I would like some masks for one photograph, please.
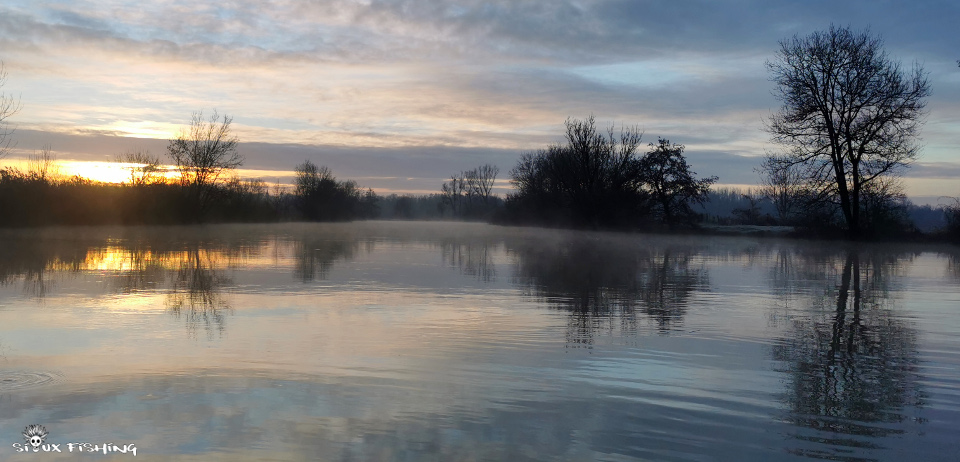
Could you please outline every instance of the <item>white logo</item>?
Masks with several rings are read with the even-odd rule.
[[[135,444],[124,444],[120,445],[112,443],[97,444],[86,442],[72,442],[64,444],[47,443],[46,440],[48,433],[44,426],[35,424],[26,426],[22,433],[25,443],[13,443],[13,448],[18,452],[77,452],[97,453],[100,452],[105,455],[113,453],[132,453],[133,457],[137,455],[137,449]]]

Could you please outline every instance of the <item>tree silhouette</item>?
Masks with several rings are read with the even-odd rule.
[[[566,143],[523,155],[514,169],[510,173],[517,192],[508,197],[507,206],[512,218],[517,221],[528,221],[582,227],[593,227],[635,225],[643,212],[645,194],[642,189],[643,178],[639,163],[638,148],[643,134],[635,127],[624,127],[617,137],[612,126],[605,135],[596,129],[594,116],[584,120],[568,119],[566,123]]]
[[[767,128],[777,142],[787,147],[786,153],[778,156],[773,169],[798,169],[817,202],[834,204],[839,209],[850,237],[857,238],[863,234],[862,208],[864,196],[871,194],[871,186],[897,173],[918,155],[915,139],[919,132],[929,87],[926,75],[919,63],[906,72],[882,50],[882,39],[870,35],[869,31],[857,32],[832,26],[829,30],[815,32],[803,38],[797,36],[781,42],[775,59],[766,63],[772,79],[777,85],[776,95],[784,106],[770,118]]]
[[[215,110],[208,120],[204,120],[202,110],[193,114],[190,126],[181,131],[176,138],[169,141],[167,149],[169,155],[178,170],[180,185],[187,189],[189,204],[193,209],[195,219],[200,220],[210,207],[219,182],[225,180],[224,173],[242,165],[244,160],[237,150],[239,139],[231,134],[232,118],[225,115],[221,117]]]
[[[650,145],[653,149],[644,155],[639,163],[643,176],[644,187],[649,193],[652,213],[664,223],[672,227],[678,224],[691,222],[694,215],[691,204],[696,203],[701,204],[707,201],[711,185],[717,181],[717,177],[697,179],[689,167],[683,154],[684,145],[672,144],[666,139],[659,139],[657,144]]]
[[[487,164],[471,170],[464,171],[452,176],[449,182],[444,182],[441,187],[442,206],[449,207],[454,216],[466,217],[477,216],[488,213],[494,204],[492,191],[499,169],[495,166]]]
[[[324,166],[318,166],[309,161],[306,161],[296,167],[295,194],[297,201],[297,206],[304,218],[311,220],[326,221],[340,221],[373,217],[379,213],[376,196],[370,189],[365,193],[361,192],[354,181],[337,182],[330,169]]]

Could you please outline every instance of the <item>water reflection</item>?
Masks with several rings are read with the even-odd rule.
[[[794,302],[797,310],[788,336],[775,343],[773,357],[784,364],[788,379],[784,402],[789,412],[785,420],[803,429],[793,436],[797,439],[818,444],[789,449],[794,453],[811,457],[850,460],[870,460],[849,456],[850,448],[879,448],[876,438],[902,433],[902,428],[887,424],[904,422],[907,406],[923,406],[923,395],[919,385],[918,365],[919,359],[917,330],[897,310],[891,291],[891,275],[901,270],[909,255],[872,252],[865,258],[858,250],[851,250],[828,259],[824,254],[812,254],[810,259],[795,258],[789,269],[810,276],[819,274],[823,277],[786,277],[781,281],[821,281],[820,295],[798,296]],[[786,269],[778,264],[775,271]]]
[[[957,281],[960,282],[960,254],[949,254],[947,261],[947,272],[948,276]]]
[[[499,248],[498,242],[492,240],[456,239],[444,239],[440,241],[441,256],[446,266],[458,268],[461,274],[472,277],[483,282],[493,282],[498,277],[493,255]]]
[[[201,249],[196,245],[186,251],[171,255],[172,259],[177,261],[176,277],[167,295],[166,304],[174,315],[185,320],[189,330],[194,334],[201,325],[211,338],[214,331],[223,333],[225,318],[224,314],[229,311],[230,307],[222,291],[224,286],[231,283],[230,279],[224,276],[219,267],[223,260],[222,254]]]
[[[109,438],[134,441],[156,457],[234,460],[241,450],[249,459],[322,460],[775,460],[804,457],[846,460],[936,459],[953,448],[959,419],[954,279],[960,266],[950,253],[920,255],[899,250],[765,240],[650,236],[494,227],[476,224],[359,223],[355,224],[83,230],[34,236],[23,232],[0,248],[0,343],[5,378],[0,378],[0,426],[13,428],[41,421],[67,441]],[[205,335],[217,342],[201,349],[183,334],[184,325],[192,336]],[[49,303],[37,311],[34,297]]]
[[[7,231],[0,236],[4,243],[0,248],[0,283],[7,285],[20,283],[23,293],[33,298],[42,299],[54,287],[54,282],[49,273],[62,268],[67,269],[80,267],[86,258],[86,249],[83,243],[76,239],[61,239],[50,241],[37,239],[18,233]]]
[[[163,286],[166,276],[168,265],[164,253],[153,251],[149,245],[139,241],[123,245],[109,244],[102,247],[92,247],[87,251],[82,269],[104,271],[109,273],[108,281],[112,292],[126,295],[158,288]],[[82,268],[76,268],[79,273]]]
[[[352,239],[345,236],[335,237],[320,235],[303,234],[298,236],[293,242],[294,253],[296,259],[294,271],[295,276],[303,282],[310,282],[318,279],[326,280],[336,261],[352,260],[360,249],[361,241],[357,239]],[[372,250],[373,241],[366,241],[368,252]]]
[[[171,228],[119,228],[89,229],[82,231],[48,229],[35,233],[8,231],[3,237],[5,245],[0,246],[0,284],[20,286],[23,293],[41,302],[56,294],[56,285],[77,279],[82,287],[102,287],[109,293],[126,297],[163,293],[165,307],[175,317],[183,320],[191,334],[203,329],[210,338],[223,333],[227,316],[230,312],[230,289],[235,283],[228,273],[266,265],[264,254],[271,254],[273,266],[292,259],[292,276],[303,282],[325,279],[336,261],[352,259],[365,243],[367,252],[372,250],[374,241],[357,239],[341,230],[317,233],[310,229],[296,229],[296,233],[278,236],[270,227],[216,228],[175,227]],[[98,284],[83,284],[84,279],[94,279]],[[97,297],[103,293],[90,293]]]
[[[682,327],[690,296],[708,285],[708,270],[692,263],[698,251],[693,247],[681,245],[645,246],[639,242],[592,238],[588,235],[579,235],[558,243],[533,240],[508,243],[507,249],[515,258],[514,281],[550,306],[569,312],[568,345],[589,346],[593,344],[595,334],[602,331],[635,334],[643,325],[644,317],[658,333],[665,334]]]

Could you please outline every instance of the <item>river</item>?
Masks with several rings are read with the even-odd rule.
[[[0,231],[0,460],[25,460],[32,449],[21,434],[28,425],[42,425],[47,433],[37,452],[68,461],[96,448],[98,460],[132,460],[135,446],[138,460],[512,461],[755,460],[957,460],[960,453],[960,255],[958,247],[802,241],[771,238],[648,235],[518,228],[450,222],[358,222],[338,224],[217,225],[189,227],[79,228]]]

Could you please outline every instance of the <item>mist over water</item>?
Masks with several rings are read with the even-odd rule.
[[[28,424],[44,424],[53,443],[77,441],[135,443],[140,457],[185,460],[808,460],[948,460],[960,453],[956,432],[960,425],[960,252],[957,248],[814,242],[705,236],[676,236],[583,232],[440,222],[362,222],[358,223],[0,230],[0,461],[21,458],[12,447]]]

